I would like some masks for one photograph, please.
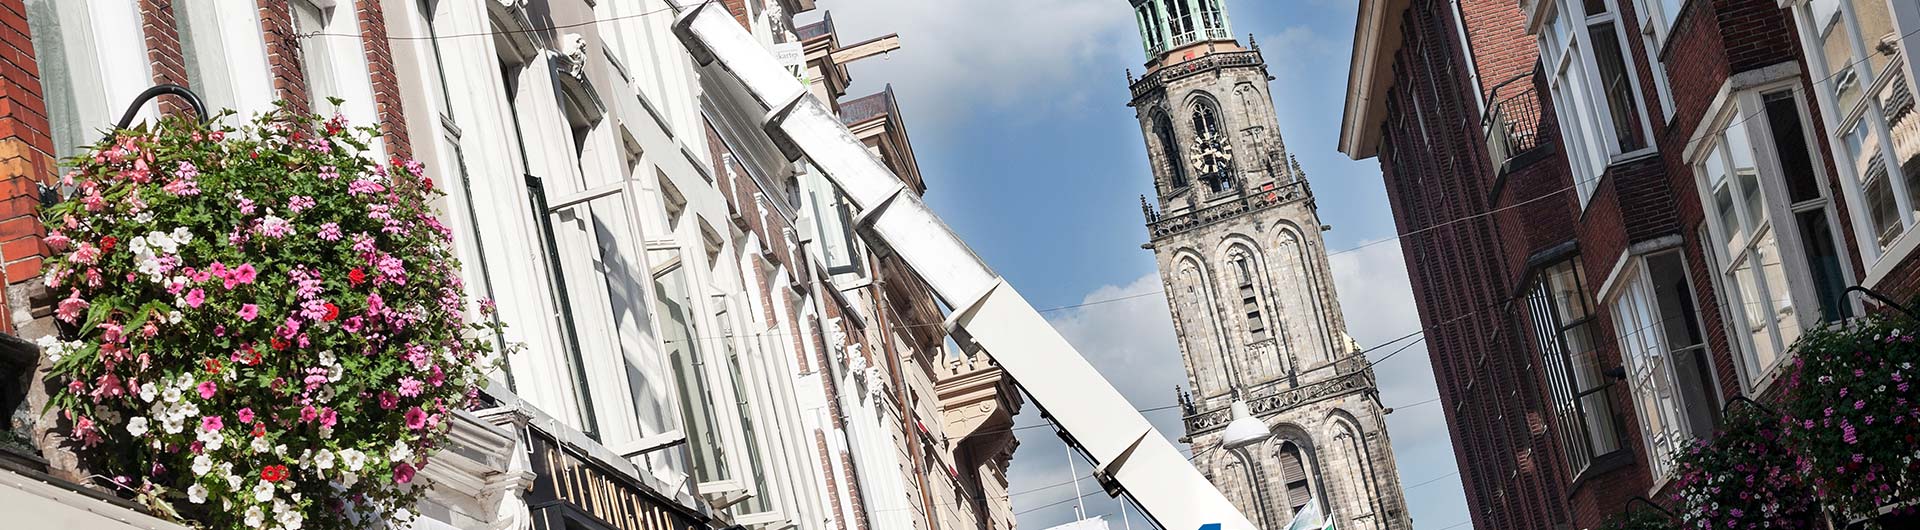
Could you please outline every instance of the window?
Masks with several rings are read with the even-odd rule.
[[[1204,25],[1207,39],[1231,39],[1232,37],[1226,25],[1224,10],[1220,4],[1220,0],[1196,0],[1200,5],[1201,18]]]
[[[739,417],[743,440],[754,488],[752,496],[741,503],[736,513],[744,515],[769,511],[773,509],[766,466],[762,458],[752,403],[749,398],[741,354],[735,343],[742,340],[735,335],[731,317],[724,311],[715,316],[721,328],[721,338],[728,365],[728,371],[733,389],[733,396]]]
[[[1184,157],[1171,121],[1165,113],[1156,111],[1152,118],[1152,126],[1168,168],[1169,191],[1185,188],[1188,184]]]
[[[1633,74],[1621,20],[1613,0],[1556,0],[1541,36],[1542,56],[1549,74],[1549,83],[1582,204],[1590,197],[1596,181],[1615,157],[1649,148],[1646,138],[1650,135],[1638,96],[1638,82]]]
[[[1671,473],[1672,458],[1688,447],[1693,440],[1710,436],[1719,419],[1712,368],[1686,268],[1679,250],[1669,250],[1636,259],[1632,269],[1621,276],[1623,285],[1612,305],[1614,327],[1648,452],[1647,458],[1657,483]]]
[[[1282,478],[1285,482],[1285,502],[1289,510],[1288,518],[1298,513],[1308,505],[1314,498],[1308,471],[1311,466],[1300,447],[1292,441],[1283,441],[1281,445],[1278,454]]]
[[[1236,283],[1245,319],[1245,325],[1249,335],[1249,342],[1261,342],[1269,337],[1262,313],[1251,258],[1243,253],[1236,252],[1232,258],[1232,264],[1236,274]]]
[[[1146,52],[1150,58],[1164,49],[1164,29],[1161,14],[1157,3],[1152,1],[1141,3],[1136,13]]]
[[[330,115],[333,106],[327,99],[341,97],[331,59],[333,43],[337,37],[323,34],[332,11],[331,6],[324,10],[312,0],[291,0],[293,26],[300,43],[302,67],[312,111],[317,114]]]
[[[1541,352],[1562,446],[1572,475],[1578,476],[1599,456],[1621,449],[1613,407],[1605,391],[1607,386],[1597,354],[1593,326],[1594,317],[1586,291],[1584,271],[1575,259],[1542,269],[1528,297],[1528,306],[1536,341]]]
[[[1843,290],[1849,284],[1835,241],[1830,201],[1825,197],[1806,133],[1808,120],[1791,79],[1771,87],[1737,94],[1731,103],[1737,107],[1709,125],[1720,133],[1707,139],[1700,151],[1692,156],[1708,218],[1712,253],[1731,326],[1749,386],[1763,385],[1805,326],[1852,316]]]
[[[1662,118],[1671,118],[1675,111],[1670,81],[1666,69],[1665,61],[1661,59],[1664,46],[1671,33],[1672,26],[1685,0],[1636,0],[1641,42],[1651,63],[1652,79],[1659,102]]]
[[[214,3],[197,0],[173,0],[172,4],[189,87],[199,95],[211,113],[221,109],[233,109],[245,114],[271,110],[275,93],[272,87],[257,15],[252,9],[218,9]]]
[[[711,384],[705,373],[705,365],[698,348],[698,334],[688,293],[686,268],[676,263],[668,266],[668,270],[654,275],[658,314],[662,318],[661,339],[674,375],[683,420],[688,438],[687,448],[692,455],[695,479],[702,483],[718,481],[732,476],[711,397]]]
[[[1222,123],[1217,105],[1212,99],[1203,97],[1195,102],[1192,117],[1193,132],[1197,142],[1196,169],[1204,183],[1215,193],[1230,191],[1234,186],[1231,140],[1222,133]]]
[[[1197,40],[1197,32],[1195,17],[1189,0],[1168,0],[1169,5],[1168,10],[1171,17],[1170,23],[1173,31],[1172,47],[1184,46]]]
[[[1899,56],[1908,36],[1897,31],[1886,0],[1802,0],[1794,9],[1811,76],[1816,80],[1814,92],[1825,116],[1835,164],[1840,171],[1843,193],[1854,206],[1850,211],[1860,253],[1871,270],[1881,273],[1899,259],[1883,260],[1882,256],[1890,253],[1907,254],[1906,250],[1895,252],[1893,246],[1914,224],[1920,204],[1920,137],[1920,119],[1914,116],[1913,88],[1904,69],[1910,59]]]
[[[105,130],[111,128],[135,95],[151,83],[138,22],[138,12],[132,0],[89,2],[50,0],[26,0],[25,11],[38,66],[55,157],[64,158],[78,153],[80,146],[98,141]]]

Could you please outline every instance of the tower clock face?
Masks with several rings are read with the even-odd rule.
[[[1194,151],[1192,158],[1192,165],[1200,174],[1211,180],[1224,180],[1231,169],[1233,160],[1232,145],[1222,136],[1216,133],[1207,132],[1203,134],[1195,140]]]

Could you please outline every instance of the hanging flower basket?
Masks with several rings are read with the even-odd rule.
[[[1880,526],[1874,521],[1886,508],[1898,514],[1913,514],[1913,502],[1920,497],[1920,390],[1912,380],[1920,375],[1920,345],[1914,336],[1920,325],[1911,319],[1875,318],[1861,319],[1846,325],[1810,332],[1803,336],[1782,407],[1787,439],[1800,457],[1798,468],[1844,521],[1865,520],[1868,528]]]
[[[1810,529],[1824,527],[1812,488],[1801,480],[1794,455],[1782,443],[1782,433],[1777,418],[1752,406],[1737,403],[1725,415],[1721,427],[1710,442],[1701,442],[1676,457],[1673,502],[1682,521],[1681,528],[1698,529]]]
[[[496,355],[475,337],[484,327],[462,323],[467,305],[446,230],[429,204],[438,196],[417,162],[396,160],[386,167],[367,159],[374,130],[280,110],[235,129],[169,116],[153,127],[121,131],[70,162],[75,168],[62,179],[74,198],[44,211],[52,257],[45,262],[45,281],[58,299],[55,313],[67,336],[42,342],[53,365],[48,380],[62,389],[48,402],[69,428],[69,440],[88,467],[159,513],[212,529],[377,527],[408,519],[419,492],[408,485],[442,443],[454,410],[467,406]]]

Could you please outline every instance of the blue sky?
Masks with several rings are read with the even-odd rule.
[[[899,32],[903,50],[854,65],[852,97],[895,86],[929,190],[926,199],[973,247],[1037,306],[1048,308],[1154,293],[1161,288],[1151,253],[1138,248],[1146,239],[1138,198],[1152,188],[1144,144],[1128,102],[1125,70],[1141,71],[1144,59],[1126,0],[819,0],[822,10],[832,12],[843,43]],[[1326,235],[1345,314],[1367,318],[1349,322],[1352,334],[1365,345],[1374,345],[1420,328],[1397,243],[1359,246],[1395,236],[1376,160],[1351,161],[1335,149],[1357,2],[1353,0],[1227,1],[1234,31],[1257,39],[1269,63],[1282,133],[1312,181],[1323,221],[1336,227]],[[1152,295],[1048,313],[1055,325],[1140,409],[1169,405],[1184,377],[1164,300]],[[1403,484],[1407,497],[1418,528],[1444,529],[1469,519],[1439,404],[1408,406],[1437,396],[1424,348],[1416,346],[1377,367],[1385,404],[1402,408],[1388,419]],[[1074,519],[1073,501],[1046,507],[1076,497],[1071,486],[1037,489],[1069,480],[1066,448],[1048,429],[1025,429],[1009,477],[1021,528],[1039,530]],[[1082,483],[1087,515],[1106,514],[1116,529],[1123,525],[1119,508],[1090,479]],[[1165,436],[1179,436],[1178,414],[1171,411],[1148,414]],[[1043,423],[1031,410],[1015,420],[1019,427]]]

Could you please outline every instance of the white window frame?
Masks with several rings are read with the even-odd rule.
[[[1684,350],[1695,350],[1708,361],[1704,393],[1710,402],[1718,395],[1717,373],[1712,368],[1712,348],[1700,315],[1699,300],[1685,254],[1681,249],[1668,247],[1624,258],[1625,263],[1606,303],[1627,377],[1627,381],[1654,483],[1648,492],[1658,492],[1673,476],[1672,460],[1690,441],[1709,436],[1712,432],[1693,432],[1685,411],[1704,404],[1686,402],[1685,387],[1675,368],[1677,354]],[[1663,309],[1659,304],[1649,259],[1671,254],[1680,264],[1685,293],[1695,310],[1688,316],[1667,318],[1691,318],[1702,334],[1700,344],[1681,348],[1674,347],[1672,338],[1667,335]],[[1711,409],[1720,406],[1711,402],[1703,405]]]
[[[371,125],[376,123],[372,91],[358,19],[350,4],[342,8],[340,0],[288,0],[301,54],[301,64],[306,82],[310,107],[313,113],[328,117],[337,112],[356,125]],[[322,25],[317,28],[299,27],[301,4],[309,5],[319,13]],[[314,69],[326,69],[330,74],[324,84],[315,78]],[[376,159],[383,159],[380,141],[374,145]],[[343,100],[337,108],[328,101],[327,97],[337,97]]]
[[[183,69],[187,71],[193,89],[208,106],[211,114],[222,108],[230,108],[239,112],[235,118],[245,121],[255,114],[272,111],[277,94],[273,86],[256,3],[252,0],[172,0],[180,35]],[[182,5],[192,5],[191,9],[179,10]]]
[[[1795,75],[1784,79],[1750,85],[1734,92],[1730,83],[1707,115],[1716,117],[1703,123],[1689,144],[1693,149],[1686,157],[1696,176],[1698,198],[1705,212],[1707,253],[1717,293],[1722,293],[1720,310],[1728,329],[1744,390],[1750,395],[1762,395],[1793,357],[1790,347],[1800,334],[1820,324],[1819,302],[1796,215],[1815,210],[1823,211],[1835,245],[1842,240],[1838,221],[1817,152],[1813,166],[1821,197],[1789,205],[1781,168],[1764,104],[1766,95],[1789,93],[1796,101],[1807,148],[1817,150],[1808,103]],[[1705,169],[1706,156],[1727,156],[1720,147],[1726,134],[1744,134],[1752,151],[1764,216],[1756,223],[1738,189],[1733,189],[1735,213],[1743,226],[1758,227],[1743,236],[1748,241],[1739,257],[1728,254],[1729,227],[1723,226],[1713,198],[1714,188]],[[1762,326],[1748,321],[1747,304],[1734,276],[1737,270],[1736,259],[1748,259],[1765,232],[1773,235],[1797,329],[1790,338],[1783,333],[1777,317]],[[1758,359],[1751,331],[1766,326],[1775,357],[1767,364]],[[1769,300],[1777,299],[1763,269],[1754,271],[1757,289]],[[1728,187],[1737,184],[1731,160],[1726,158]],[[1851,267],[1841,267],[1844,283],[1853,284]],[[1856,315],[1860,309],[1858,303],[1849,299],[1847,308]]]
[[[46,102],[51,108],[57,97],[69,98],[74,111],[73,123],[64,124],[48,109],[49,128],[75,128],[67,131],[49,130],[55,155],[75,155],[81,146],[98,140],[100,132],[113,127],[123,111],[141,91],[153,83],[140,27],[140,14],[134,0],[81,2],[68,0],[33,0],[26,13],[31,27],[35,18],[34,11],[49,10],[61,27],[59,57],[66,59],[64,64],[47,64],[54,56],[43,49],[37,58]],[[45,82],[56,68],[66,72],[70,87],[59,95],[51,92],[62,89]],[[41,46],[56,35],[42,32],[45,28],[35,28],[33,45]],[[152,105],[140,110],[139,118],[154,117]]]
[[[1874,72],[1866,54],[1872,53],[1862,40],[1859,20],[1850,2],[1840,1],[1836,4],[1837,31],[1844,31],[1851,48],[1847,65],[1828,65],[1811,0],[1781,0],[1781,4],[1793,12],[1809,74],[1815,81],[1815,99],[1823,116],[1831,157],[1840,174],[1841,190],[1846,201],[1857,250],[1867,269],[1861,284],[1872,289],[1920,246],[1920,239],[1913,227],[1920,222],[1912,196],[1897,164],[1888,166],[1885,161],[1885,146],[1896,145],[1877,94],[1893,82],[1906,82],[1910,89],[1917,87],[1914,72],[1920,61],[1908,52],[1920,39],[1914,33],[1920,30],[1920,6],[1909,2],[1889,2],[1889,13],[1901,54],[1881,72]],[[1883,247],[1869,210],[1862,167],[1848,148],[1851,133],[1864,126],[1877,145],[1873,156],[1882,158],[1890,193],[1894,199],[1900,232]],[[1856,104],[1842,109],[1837,98],[1839,79],[1851,79],[1861,93]],[[1882,75],[1894,71],[1898,75]]]
[[[1671,83],[1666,70],[1666,63],[1662,58],[1662,52],[1671,38],[1673,27],[1680,12],[1686,8],[1687,0],[1633,0],[1638,21],[1639,41],[1643,44],[1652,74],[1652,80],[1661,109],[1662,122],[1669,121],[1675,116],[1675,104],[1671,90]],[[1678,5],[1668,6],[1669,1]]]
[[[1567,149],[1580,205],[1584,209],[1606,169],[1614,164],[1648,155],[1656,150],[1639,79],[1639,72],[1631,52],[1633,47],[1625,32],[1626,20],[1620,16],[1619,0],[1603,0],[1609,8],[1606,14],[1589,16],[1584,13],[1580,0],[1550,0],[1540,38],[1541,56],[1548,72],[1549,87]],[[1599,83],[1598,61],[1593,54],[1591,25],[1611,23],[1613,27],[1645,145],[1632,151],[1620,151],[1620,141],[1611,123],[1610,105]]]

